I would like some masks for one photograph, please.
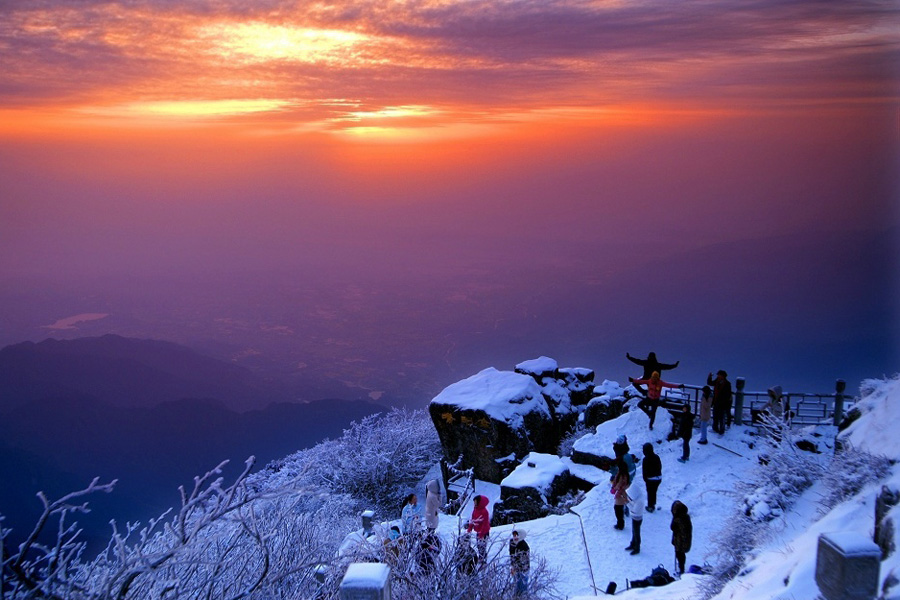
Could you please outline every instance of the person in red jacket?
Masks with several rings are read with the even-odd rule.
[[[481,564],[484,564],[487,554],[488,537],[490,532],[490,516],[487,509],[489,499],[483,495],[479,495],[474,497],[474,506],[471,517],[466,528],[467,532],[475,531],[476,535],[476,545],[480,559]]]
[[[675,384],[666,382],[661,379],[658,371],[654,371],[649,379],[635,380],[629,376],[629,383],[647,385],[647,397],[639,402],[638,407],[646,413],[650,420],[648,429],[652,430],[663,387],[672,388],[683,388],[684,384]]]

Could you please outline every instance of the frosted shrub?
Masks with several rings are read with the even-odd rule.
[[[285,460],[277,468],[285,468],[293,473],[303,485],[317,487],[328,493],[342,493],[351,495],[369,508],[375,509],[383,516],[396,515],[409,491],[441,457],[440,443],[430,418],[424,410],[394,409],[384,415],[372,415],[352,424],[339,439],[325,441],[310,449],[302,451]]]
[[[444,543],[438,552],[432,556],[433,561],[424,560],[422,538],[417,536],[403,536],[395,541],[386,543],[382,540],[371,541],[358,547],[355,552],[344,555],[341,562],[334,567],[326,584],[320,591],[320,600],[338,600],[340,581],[349,564],[355,562],[384,562],[391,567],[391,590],[393,599],[466,600],[505,600],[514,596],[515,582],[511,575],[506,540],[492,539],[488,547],[486,562],[475,562],[470,559],[475,552],[474,541],[469,535],[461,534]],[[538,598],[551,600],[559,597],[553,587],[557,576],[540,556],[532,552],[529,575],[529,593],[521,598]]]
[[[590,432],[589,430],[582,421],[578,421],[575,427],[568,433],[564,436],[560,442],[557,455],[565,457],[569,457],[573,454],[575,442]]]
[[[829,509],[859,492],[868,484],[884,478],[888,475],[892,462],[886,457],[876,455],[848,446],[841,452],[835,455],[823,476],[823,483],[827,493],[822,500],[823,508]]]
[[[784,514],[802,492],[808,488],[825,473],[824,457],[798,449],[790,429],[782,429],[776,421],[769,419],[763,425],[765,452],[760,456],[761,460],[751,479],[736,486],[737,492],[742,498],[733,514],[726,518],[724,528],[713,537],[713,547],[710,553],[712,565],[711,577],[703,579],[702,587],[705,598],[711,598],[720,592],[728,582],[739,574],[754,548],[761,546],[771,533],[767,523]]]

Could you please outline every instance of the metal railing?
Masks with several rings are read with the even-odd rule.
[[[836,391],[830,394],[820,393],[792,392],[782,393],[782,398],[785,404],[786,421],[792,426],[823,425],[838,425],[843,417],[844,401],[851,398],[844,394],[845,384],[844,380],[836,380]],[[732,405],[735,423],[759,425],[759,414],[764,410],[770,399],[768,393],[763,391],[744,391],[744,378],[737,378]],[[690,405],[694,414],[698,414],[703,386],[685,384],[684,389],[666,389],[660,405],[665,409],[676,410],[687,401]]]

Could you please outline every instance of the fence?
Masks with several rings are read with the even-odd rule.
[[[844,401],[850,398],[844,394],[846,384],[844,380],[838,379],[835,385],[835,392],[827,394],[823,393],[789,392],[782,394],[788,416],[787,420],[791,426],[801,426],[825,424],[838,425],[843,418]],[[755,424],[757,415],[769,402],[768,392],[752,391],[745,391],[745,380],[737,377],[733,397],[734,423],[739,424]],[[685,402],[690,403],[694,414],[699,413],[699,406],[703,386],[690,385],[686,384],[683,390],[667,390],[662,404],[665,408],[676,409]]]

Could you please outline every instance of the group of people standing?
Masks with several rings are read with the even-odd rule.
[[[657,508],[657,492],[662,480],[662,464],[651,443],[645,443],[642,448],[644,458],[641,465],[642,475],[640,479],[636,477],[636,469],[637,459],[630,453],[626,435],[620,435],[614,443],[613,448],[616,458],[610,470],[611,492],[614,496],[615,530],[621,530],[625,528],[626,507],[631,520],[631,542],[624,548],[632,555],[639,554],[641,549],[641,529],[643,522],[644,512],[653,513]],[[686,552],[690,551],[692,539],[692,525],[687,506],[677,499],[672,506],[672,519],[670,526],[679,574],[685,571]]]
[[[413,493],[406,497],[401,513],[402,533],[410,539],[419,541],[418,567],[422,573],[432,573],[442,546],[436,532],[439,520],[439,511],[442,501],[438,480],[431,480],[426,483],[426,496],[424,512],[419,505],[417,495]],[[473,499],[473,509],[470,517],[465,525],[466,535],[460,537],[454,556],[457,568],[463,573],[471,575],[479,564],[485,564],[487,560],[491,523],[488,509],[489,499],[483,495],[476,495]],[[517,595],[527,592],[530,567],[530,548],[525,540],[525,531],[516,528],[511,534],[509,542],[510,570],[515,582]],[[475,551],[470,547],[469,536],[475,533]],[[395,525],[390,538],[394,538]],[[424,521],[424,532],[420,527]],[[401,535],[398,529],[396,535]]]

